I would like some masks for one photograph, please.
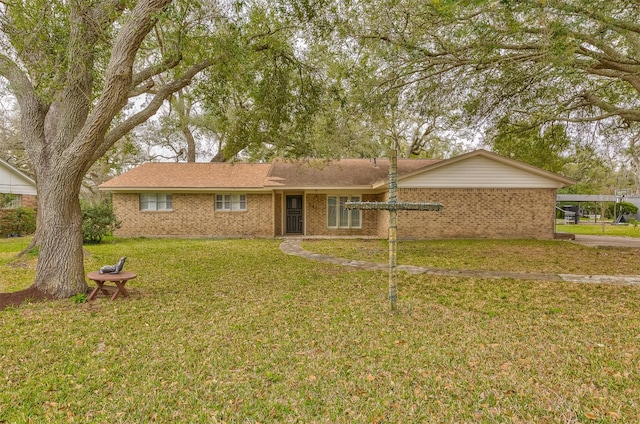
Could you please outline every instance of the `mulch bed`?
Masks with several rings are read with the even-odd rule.
[[[55,298],[33,287],[29,287],[29,288],[15,292],[9,293],[0,293],[0,311],[1,311],[8,307],[13,306],[18,306],[26,302],[30,302],[46,300],[51,300]]]

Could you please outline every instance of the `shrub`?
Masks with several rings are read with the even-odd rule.
[[[607,207],[605,214],[609,217],[615,219],[614,215],[614,208],[615,210],[617,216],[621,214],[626,215],[635,215],[638,211],[638,207],[631,203],[623,201],[615,204],[615,209],[614,207],[614,203],[610,203]]]
[[[11,235],[17,235],[22,236],[34,233],[36,228],[36,209],[25,207],[20,207],[20,208],[3,211],[3,216],[0,221],[0,234],[4,237]]]
[[[82,204],[83,230],[83,243],[92,244],[100,243],[104,236],[112,234],[113,230],[120,228],[121,223],[117,220],[112,208],[111,202],[104,202],[96,205],[92,205],[85,203]]]

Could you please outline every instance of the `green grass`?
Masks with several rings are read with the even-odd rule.
[[[16,254],[26,248],[29,244],[30,238],[20,238],[16,239],[0,239],[0,264],[1,268],[0,285],[0,292],[11,292],[23,289],[29,286],[34,281],[35,275],[35,267],[36,263],[33,255],[29,254],[24,255],[20,258],[16,258]]]
[[[579,225],[556,225],[556,231],[559,232],[572,233],[576,234],[595,235],[634,237],[640,237],[640,225],[632,226],[634,225],[613,225],[610,223],[605,223],[604,228],[602,223],[595,223],[582,221]]]
[[[400,314],[389,314],[385,298],[387,281],[386,273],[358,271],[283,255],[274,240],[115,240],[111,243],[88,247],[87,271],[128,256],[126,268],[140,275],[128,284],[132,296],[112,302],[104,298],[80,305],[67,300],[29,304],[0,312],[0,422],[263,422],[369,423],[444,422],[634,422],[640,414],[640,288],[634,287],[441,277],[399,274]],[[23,260],[23,267],[7,268],[11,253],[21,250],[21,242],[2,240],[0,291],[27,287],[33,276],[33,259]]]
[[[399,264],[441,268],[498,271],[583,274],[590,275],[598,274],[619,275],[640,274],[640,249],[604,247],[595,248],[558,240],[545,241],[535,240],[432,240],[428,241],[399,241],[398,246],[397,260]],[[386,240],[357,240],[339,239],[337,240],[307,240],[302,245],[310,251],[351,259],[384,263],[388,262],[388,244]]]

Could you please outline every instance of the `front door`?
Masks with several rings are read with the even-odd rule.
[[[300,195],[296,195],[294,196],[286,196],[286,234],[303,234],[303,197]]]

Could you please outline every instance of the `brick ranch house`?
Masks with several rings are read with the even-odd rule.
[[[0,159],[0,194],[3,200],[0,206],[0,237],[4,237],[15,231],[11,216],[15,209],[22,207],[37,208],[36,184],[33,179],[7,162]]]
[[[37,208],[36,185],[34,180],[30,177],[4,160],[0,159],[0,194],[5,195],[10,195],[11,199],[9,203],[3,206],[2,210],[15,209],[21,207],[30,207]]]
[[[351,211],[344,209],[344,201],[388,201],[388,159],[343,159],[335,161],[294,161],[276,160],[272,163],[146,163],[101,185],[99,189],[112,192],[114,210],[122,225],[115,235],[125,237],[143,236],[154,237],[255,237],[268,238],[293,235],[314,236],[366,236],[386,238],[388,234],[388,212],[375,210]],[[553,239],[555,231],[555,197],[557,189],[575,183],[568,178],[483,150],[479,150],[446,160],[398,159],[398,201],[441,202],[446,208],[439,212],[399,211],[398,216],[398,237],[404,239],[449,238],[518,238]]]

